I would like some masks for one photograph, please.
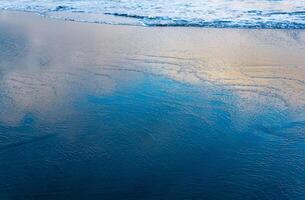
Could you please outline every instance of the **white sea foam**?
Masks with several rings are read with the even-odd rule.
[[[10,10],[27,11],[38,13],[47,16],[70,20],[100,23],[123,24],[153,26],[191,26],[214,27],[229,27],[252,28],[288,28],[305,29],[305,0],[209,0],[115,0],[0,0],[0,9]]]

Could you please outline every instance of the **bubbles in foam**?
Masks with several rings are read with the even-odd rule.
[[[249,28],[280,28],[305,29],[305,0],[296,1],[282,0],[251,0],[247,1],[241,0],[167,0],[105,0],[33,0],[2,0],[0,3],[0,9],[35,12],[41,14],[52,17],[77,21],[101,23],[137,25],[154,26],[188,26],[211,27],[226,27]]]

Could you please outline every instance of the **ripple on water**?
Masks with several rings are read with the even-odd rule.
[[[160,199],[256,199],[303,199],[305,182],[304,108],[304,66],[301,31],[297,41],[292,35],[281,32],[229,30],[175,29],[149,29],[138,27],[97,26],[77,23],[64,23],[60,21],[36,20],[35,29],[25,19],[19,17],[15,25],[25,27],[21,35],[27,35],[25,49],[18,40],[26,38],[0,36],[0,48],[23,51],[23,55],[15,59],[3,56],[0,65],[0,198],[22,199],[22,197],[52,199],[99,199],[106,196],[110,199]],[[271,35],[274,41],[265,39]],[[0,51],[4,55],[10,52]]]

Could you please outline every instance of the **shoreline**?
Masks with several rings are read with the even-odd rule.
[[[123,24],[125,23],[119,24],[113,23],[113,24],[109,22],[96,22],[84,21],[80,20],[80,21],[72,19],[67,19],[54,16],[49,16],[41,14],[36,12],[30,11],[7,10],[1,10],[0,8],[0,13],[22,14],[39,16],[48,20],[54,20],[78,23],[93,24],[101,25],[120,26],[142,27],[147,28],[174,28],[201,29],[220,29],[227,30],[225,29],[232,30],[260,30],[265,31],[263,30],[269,31],[267,30],[284,31],[305,31],[305,28],[271,28],[251,27],[222,27],[194,26],[190,26],[170,25],[161,25],[151,26],[136,24]],[[121,18],[121,16],[111,15],[111,18],[114,18],[114,21],[116,21],[115,18]],[[91,14],[87,13],[88,14],[85,14],[84,18],[86,18],[86,16],[90,16]],[[107,14],[100,14],[106,17],[109,15]]]
[[[241,89],[236,87],[246,87],[244,89],[254,89],[246,85],[260,86],[256,83],[264,84],[271,84],[275,91],[267,91],[274,95],[284,99],[286,105],[292,105],[303,108],[305,104],[305,98],[292,100],[291,96],[282,96],[291,89],[293,83],[295,86],[294,91],[302,92],[298,85],[303,82],[301,77],[304,72],[305,64],[302,55],[305,50],[305,30],[260,29],[231,29],[184,27],[149,27],[137,26],[88,23],[55,19],[37,15],[33,13],[13,12],[0,12],[0,22],[8,16],[11,25],[31,27],[34,22],[45,28],[32,27],[36,31],[29,30],[31,33],[37,31],[49,38],[53,32],[70,40],[66,26],[74,30],[79,36],[74,37],[86,37],[86,35],[94,35],[93,41],[89,38],[84,38],[88,44],[97,39],[101,43],[104,37],[114,42],[114,49],[118,48],[122,48],[120,42],[136,49],[144,52],[143,55],[151,55],[158,60],[160,55],[165,57],[159,61],[163,66],[159,69],[151,68],[150,64],[153,66],[157,63],[147,63],[144,58],[139,58],[147,65],[145,69],[149,73],[157,75],[163,75],[175,80],[197,85],[206,82],[213,85],[221,87],[229,87],[228,90]],[[170,65],[174,64],[169,62],[173,59],[177,58],[175,65],[180,66],[179,57],[188,60],[192,62],[190,72],[186,69],[179,73]],[[127,59],[133,59],[141,56],[123,49],[123,53]],[[261,73],[259,68],[265,68],[271,72],[264,72],[262,77],[255,77],[257,73]],[[282,72],[277,70],[286,70],[289,77],[281,77]],[[287,82],[289,88],[283,88],[281,81]],[[111,43],[106,46],[111,51],[108,52],[112,57]],[[277,94],[275,90],[283,90],[283,94]],[[157,52],[160,47],[165,48],[163,52]],[[64,31],[56,30],[60,26]],[[137,66],[133,66],[134,70],[139,70]],[[97,38],[100,33],[102,38]],[[165,71],[159,70],[164,67]],[[232,52],[235,48],[236,54]],[[70,48],[74,49],[73,44]],[[169,48],[165,47],[168,43]],[[56,41],[58,38],[52,38]],[[168,60],[168,66],[165,65]],[[219,61],[223,62],[223,67],[222,65]],[[48,29],[51,33],[47,33]],[[272,76],[266,78],[264,76]]]

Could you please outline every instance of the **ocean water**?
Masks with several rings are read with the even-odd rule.
[[[210,27],[216,27],[257,28],[305,29],[305,0],[152,0],[57,0],[0,0],[0,9],[11,10],[35,12],[46,16],[63,19],[87,22],[117,24],[121,24],[151,26],[187,26]]]
[[[103,26],[81,23],[69,23],[59,20],[46,20],[33,14],[0,13],[0,200],[69,199],[77,200],[106,199],[113,200],[122,199],[133,200],[152,199],[263,200],[305,200],[305,68],[304,61],[305,32],[301,30],[272,30],[194,29],[185,28],[173,29],[156,28],[152,29],[129,26]]]

